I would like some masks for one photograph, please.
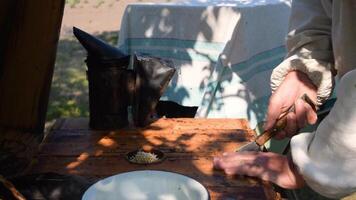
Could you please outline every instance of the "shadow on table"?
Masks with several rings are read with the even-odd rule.
[[[84,177],[91,182],[99,180],[105,177],[113,175],[127,171],[151,169],[155,170],[172,171],[191,176],[208,187],[211,194],[214,195],[212,199],[249,199],[253,200],[264,199],[265,193],[260,185],[258,181],[239,177],[235,179],[227,178],[223,173],[212,170],[212,156],[217,154],[227,148],[225,145],[229,145],[236,144],[236,146],[251,140],[252,136],[248,130],[242,129],[234,129],[228,128],[220,130],[211,124],[197,127],[195,123],[190,123],[186,120],[174,119],[166,119],[170,123],[156,122],[145,128],[141,129],[129,129],[113,131],[91,131],[87,130],[88,119],[77,119],[71,123],[63,122],[60,130],[54,130],[47,138],[39,155],[37,165],[34,166],[33,172],[36,173],[54,172],[62,174],[74,174]],[[152,165],[137,165],[128,163],[123,156],[127,152],[131,151],[144,145],[148,145],[166,153],[167,157],[165,161],[161,163]],[[51,187],[51,192],[59,192]],[[175,127],[170,127],[174,124],[178,125]]]

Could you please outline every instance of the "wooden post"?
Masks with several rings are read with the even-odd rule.
[[[11,26],[10,22],[14,20],[12,19],[14,16],[12,12],[15,8],[16,4],[16,1],[0,1],[0,76],[1,78],[2,66],[4,57],[4,53],[6,40],[8,38],[9,30]]]
[[[18,157],[23,158],[20,162],[21,166],[8,165],[10,160],[0,160],[0,172],[5,176],[11,175],[16,172],[7,168],[17,167],[21,171],[25,162],[30,162],[30,158],[38,148],[38,144],[43,138],[43,132],[52,77],[53,72],[57,46],[63,13],[65,0],[1,0],[0,3],[0,37],[0,55],[0,153],[5,154],[10,153],[13,159]]]

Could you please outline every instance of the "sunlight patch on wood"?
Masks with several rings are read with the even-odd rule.
[[[68,169],[73,169],[77,167],[81,164],[86,160],[89,158],[89,153],[85,152],[81,154],[77,157],[77,160],[73,162],[68,164],[66,167]]]
[[[192,160],[192,163],[194,166],[196,168],[202,173],[206,175],[210,175],[209,176],[213,174],[213,160],[211,157],[211,162],[209,159],[206,163],[206,159],[205,161],[202,160],[205,159],[205,158],[201,159],[195,160]]]
[[[150,137],[152,138],[146,138],[149,143],[156,146],[163,145],[163,141],[158,138],[154,137]],[[165,142],[165,145],[170,146],[168,142]]]
[[[94,156],[98,157],[99,156],[103,155],[104,151],[100,149],[101,150],[97,150],[94,154]]]
[[[106,136],[102,138],[98,141],[97,145],[98,144],[105,147],[112,148],[118,147],[118,145],[116,141]]]

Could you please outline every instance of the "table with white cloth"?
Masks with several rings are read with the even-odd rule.
[[[119,48],[127,53],[141,53],[172,60],[177,70],[170,84],[162,97],[163,100],[170,100],[185,106],[200,106],[195,117],[222,118],[244,118],[248,119],[252,128],[259,121],[264,119],[268,101],[271,92],[269,82],[272,69],[281,62],[286,54],[284,44],[287,33],[291,2],[287,0],[260,0],[196,1],[182,1],[171,3],[139,3],[131,4],[126,8],[123,18],[119,36]]]

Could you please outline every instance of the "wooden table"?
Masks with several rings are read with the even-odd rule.
[[[94,181],[113,175],[124,172],[135,170],[153,169],[177,172],[194,178],[208,188],[212,200],[219,199],[247,199],[251,200],[272,199],[278,199],[278,195],[273,191],[271,184],[244,177],[227,177],[221,172],[213,170],[212,160],[213,156],[218,155],[225,151],[232,151],[254,138],[254,132],[249,128],[247,120],[235,119],[160,119],[144,129],[128,129],[113,131],[98,131],[88,130],[88,119],[78,118],[76,119],[64,119],[57,122],[42,146],[32,172],[54,172],[66,174],[74,174],[82,176]],[[162,163],[150,165],[138,165],[127,162],[124,157],[125,153],[139,148],[145,145],[157,148],[166,154],[167,158]]]

